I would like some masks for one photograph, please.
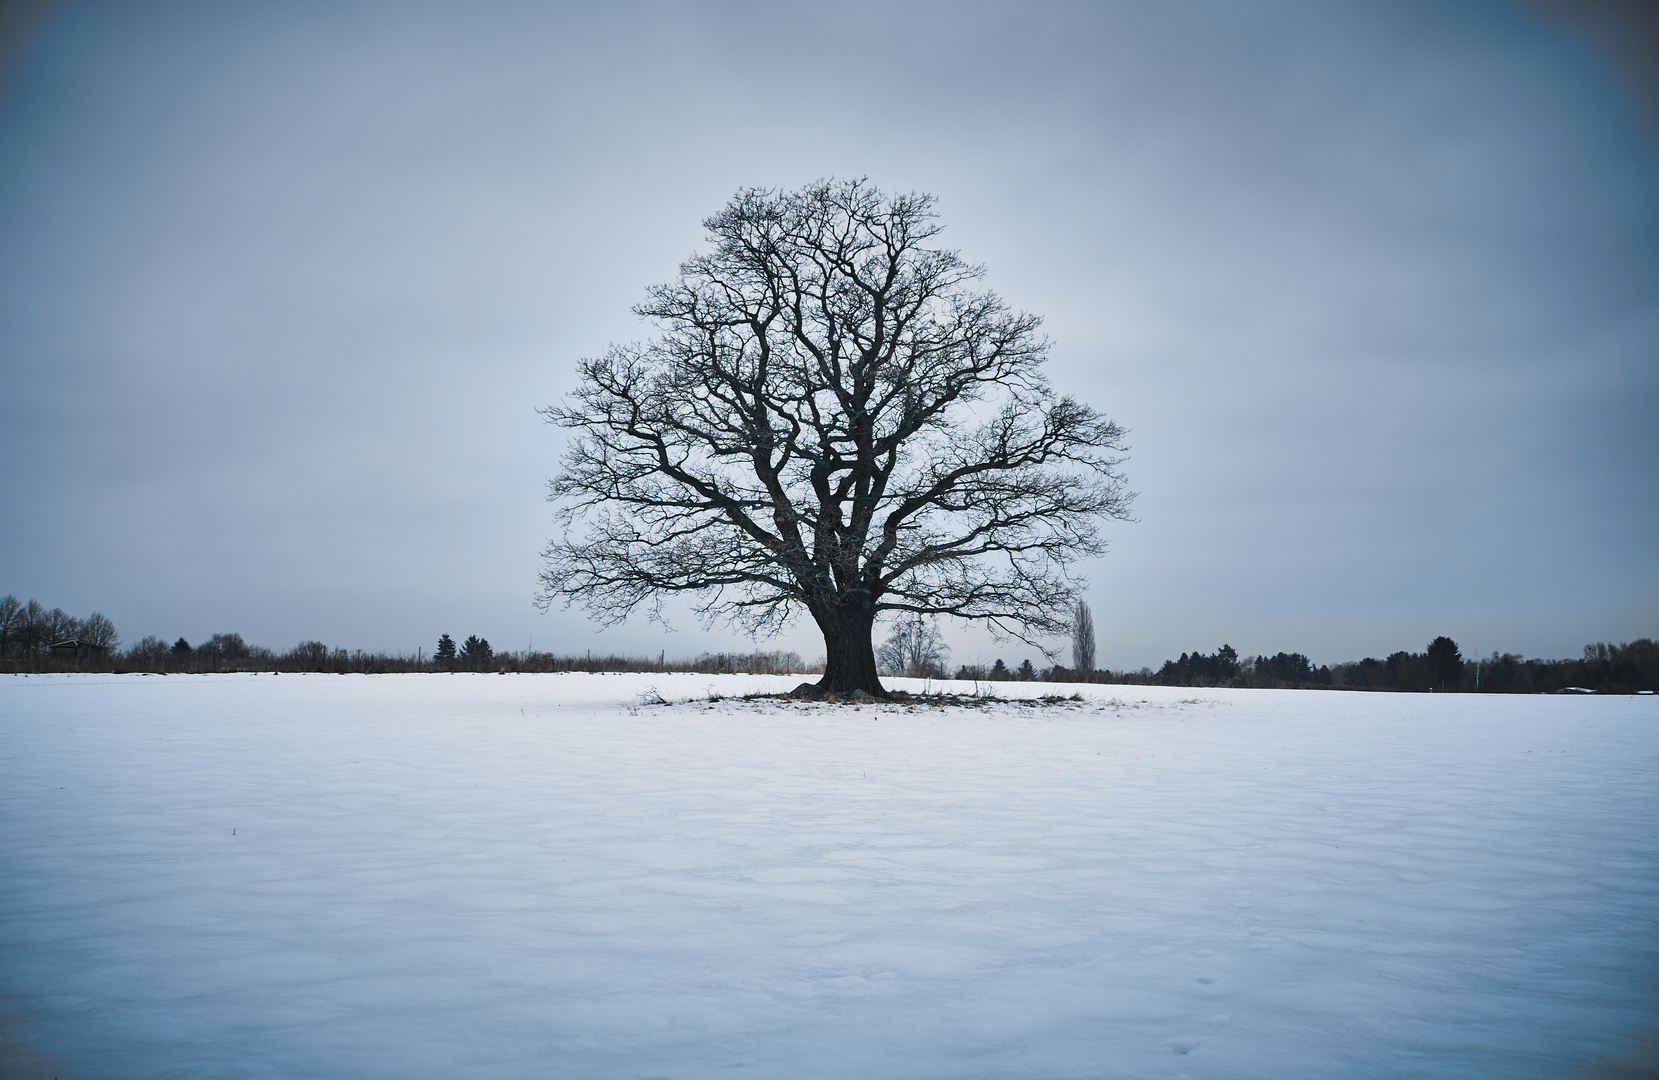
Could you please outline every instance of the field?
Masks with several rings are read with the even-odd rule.
[[[0,677],[0,1075],[53,1077],[558,1077],[1537,1077],[1642,1075],[1659,975],[1659,700],[1085,687],[1086,702],[909,709],[740,699],[801,678],[691,675],[266,675]]]

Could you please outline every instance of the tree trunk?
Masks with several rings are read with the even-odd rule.
[[[842,608],[814,615],[825,638],[826,664],[824,675],[817,685],[821,692],[847,696],[859,689],[883,698],[887,694],[879,680],[873,649],[873,612],[863,609]]]

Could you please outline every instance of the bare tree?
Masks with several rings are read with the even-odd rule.
[[[307,640],[299,643],[288,655],[290,661],[309,670],[324,671],[329,652],[325,644],[314,640]]]
[[[240,633],[216,633],[205,642],[196,647],[196,651],[206,655],[215,661],[219,659],[242,659],[248,656],[250,651]]]
[[[79,640],[84,644],[113,651],[119,647],[120,640],[113,622],[107,617],[95,611],[80,624]]]
[[[23,606],[13,594],[0,598],[0,658],[9,655],[21,625]]]
[[[928,243],[939,233],[929,195],[885,195],[863,181],[829,182],[794,191],[747,189],[705,224],[713,250],[688,259],[676,280],[650,289],[635,313],[656,323],[658,336],[581,362],[579,386],[565,404],[543,410],[549,421],[574,432],[549,496],[560,504],[564,536],[547,547],[538,603],[581,601],[598,620],[615,624],[642,606],[660,619],[665,596],[688,595],[705,619],[727,618],[755,634],[776,630],[800,607],[810,613],[826,639],[823,691],[881,693],[872,641],[874,620],[885,610],[982,620],[1022,638],[1069,631],[1073,560],[1102,552],[1101,519],[1126,517],[1130,498],[1120,473],[1124,430],[1086,405],[1053,393],[1040,370],[1049,348],[1036,316],[1011,310],[997,295],[974,287],[984,270]]]
[[[37,601],[31,598],[20,610],[17,634],[20,654],[32,659],[39,655],[43,645],[51,644],[47,639],[50,626],[48,613]]]
[[[60,608],[55,608],[46,614],[43,628],[44,644],[49,646],[63,641],[77,639],[79,635],[80,622]]]
[[[901,619],[883,644],[876,648],[875,654],[879,673],[918,678],[944,678],[944,666],[950,651],[944,643],[934,619],[912,614]]]
[[[1072,634],[1072,644],[1073,666],[1082,677],[1087,678],[1095,670],[1096,650],[1094,625],[1090,608],[1086,602],[1079,600],[1073,613]]]
[[[148,665],[159,665],[168,655],[170,647],[165,641],[153,635],[148,635],[130,648],[127,654],[130,660],[136,663]]]

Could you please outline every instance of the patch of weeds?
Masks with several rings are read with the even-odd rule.
[[[855,710],[864,705],[897,707],[907,710],[949,708],[980,709],[995,705],[1009,705],[1031,708],[1069,706],[1085,703],[1087,699],[1079,691],[1069,695],[1051,694],[1036,698],[1002,698],[989,686],[976,686],[972,693],[953,693],[928,689],[922,692],[890,690],[884,699],[861,693],[855,696],[806,694],[803,687],[789,693],[757,692],[742,695],[739,701],[757,703],[764,702],[797,703],[804,705],[824,705],[851,706]],[[1116,700],[1102,704],[1110,707],[1123,707],[1125,703]],[[709,701],[720,700],[711,694]]]

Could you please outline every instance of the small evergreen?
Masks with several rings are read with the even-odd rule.
[[[1438,636],[1429,645],[1424,655],[1435,688],[1442,692],[1458,690],[1462,678],[1464,662],[1456,642],[1445,636]]]
[[[1022,681],[1030,681],[1036,678],[1036,672],[1030,659],[1025,659],[1017,670],[1015,677]]]
[[[192,653],[192,648],[186,639],[181,636],[173,645],[171,648],[172,653],[178,656],[184,656]]]
[[[1008,681],[1014,677],[1000,657],[995,662],[989,674],[989,679],[995,681]]]
[[[488,662],[493,656],[493,651],[487,640],[472,635],[462,644],[461,655],[463,659],[474,662]]]
[[[455,658],[456,653],[456,645],[452,638],[447,633],[443,633],[440,637],[434,654],[436,658],[446,660]]]

